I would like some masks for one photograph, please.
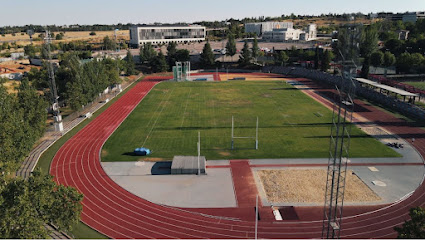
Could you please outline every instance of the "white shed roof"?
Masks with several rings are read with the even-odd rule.
[[[404,90],[393,87],[375,82],[367,79],[361,78],[356,78],[357,81],[363,83],[368,84],[372,86],[374,86],[378,88],[384,89],[389,91],[400,95],[403,96],[417,97],[420,95],[418,94],[412,93]]]

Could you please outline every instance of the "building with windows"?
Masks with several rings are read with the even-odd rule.
[[[424,19],[425,17],[425,12],[412,12],[398,13],[394,13],[388,12],[390,13],[383,12],[381,13],[379,13],[371,15],[371,16],[375,16],[378,18],[383,18],[392,21],[397,21],[410,22],[414,23],[419,19]]]
[[[264,34],[266,32],[272,31],[274,29],[289,29],[293,28],[293,23],[291,22],[262,22],[258,23],[246,23],[245,26],[245,32],[248,33],[254,33],[258,36],[260,36]]]
[[[317,33],[316,26],[315,24],[311,24],[307,27],[307,31],[304,31],[300,29],[288,28],[278,29],[274,29],[271,31],[267,31],[263,33],[263,35],[262,39],[266,41],[274,42],[293,41],[301,40],[302,41],[308,41],[315,40],[317,37]]]
[[[143,25],[141,26],[134,26],[130,27],[130,45],[134,47],[138,47],[146,43],[157,44],[162,44],[172,42],[180,43],[195,42],[204,41],[206,34],[206,28],[202,26],[198,25]]]

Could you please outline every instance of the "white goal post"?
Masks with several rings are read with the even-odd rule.
[[[257,116],[256,125],[256,132],[255,136],[235,136],[234,131],[235,124],[234,123],[234,116],[232,116],[232,120],[231,137],[231,148],[233,151],[234,147],[234,139],[255,139],[255,149],[258,150],[258,135],[259,123],[259,119]]]

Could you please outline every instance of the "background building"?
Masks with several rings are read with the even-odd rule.
[[[198,25],[177,26],[171,25],[147,25],[145,26],[134,26],[130,27],[130,45],[134,47],[138,47],[146,43],[156,44],[160,44],[172,42],[183,43],[187,42],[204,41],[205,39],[206,31],[205,27]]]
[[[246,23],[245,26],[245,32],[248,33],[256,33],[257,36],[262,36],[264,33],[265,32],[273,31],[273,29],[288,29],[293,28],[293,23],[291,22],[262,22],[258,23]]]
[[[398,13],[394,13],[396,14],[389,12],[390,13],[384,12],[380,12],[382,13],[379,13],[371,15],[371,16],[375,16],[378,18],[384,18],[388,20],[395,21],[411,22],[415,23],[418,19],[425,19],[425,12],[412,12]]]
[[[295,40],[308,41],[314,40],[318,37],[317,36],[316,24],[311,24],[307,27],[307,31],[299,30],[301,29],[288,28],[278,29],[274,29],[271,31],[267,31],[263,33],[262,39],[266,41],[274,42],[278,42]]]

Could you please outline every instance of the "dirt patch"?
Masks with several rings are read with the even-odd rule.
[[[103,149],[101,151],[101,157],[106,157],[108,155],[108,151]]]
[[[229,156],[232,154],[228,152],[220,152],[218,153],[222,156]]]
[[[326,170],[322,169],[289,169],[287,170],[261,170],[257,172],[269,202],[274,203],[281,203],[285,202],[294,203],[315,203],[322,204],[324,201],[324,197],[326,186]],[[378,196],[351,171],[347,171],[347,175],[344,202],[368,202],[379,201],[382,199]]]
[[[265,98],[270,98],[273,96],[270,94],[262,94],[261,96]]]

